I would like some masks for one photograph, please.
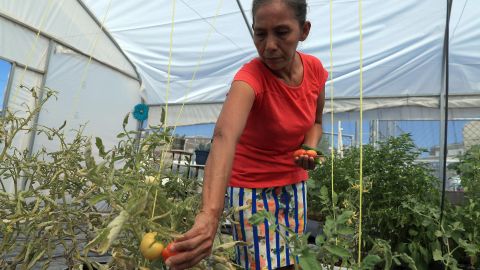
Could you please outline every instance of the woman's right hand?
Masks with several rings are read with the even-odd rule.
[[[175,240],[173,244],[173,251],[179,253],[167,259],[166,264],[173,270],[181,270],[192,267],[200,262],[204,258],[210,255],[212,250],[214,239],[217,231],[219,220],[216,214],[201,211],[196,218],[193,227],[183,235]]]

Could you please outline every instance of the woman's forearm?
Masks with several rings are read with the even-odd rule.
[[[305,144],[311,147],[316,148],[321,139],[323,132],[322,124],[320,123],[315,123],[310,130],[306,133],[304,141],[304,145]]]
[[[234,139],[223,135],[215,135],[213,141],[211,150],[206,164],[203,184],[202,199],[202,211],[215,216],[215,217],[219,218],[223,211],[224,205],[225,193],[231,173],[232,166],[236,143]]]

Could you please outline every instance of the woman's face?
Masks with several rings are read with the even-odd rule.
[[[261,59],[268,67],[274,71],[279,71],[288,67],[292,64],[296,53],[296,49],[299,41],[305,40],[308,35],[310,25],[308,22],[301,26],[296,18],[293,10],[281,0],[274,0],[259,7],[254,16],[254,23],[253,27],[254,33],[254,42],[259,55]]]

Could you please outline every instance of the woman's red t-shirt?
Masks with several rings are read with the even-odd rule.
[[[317,99],[324,86],[327,79],[328,73],[316,57],[299,53],[304,67],[303,79],[300,85],[292,87],[287,85],[279,79],[257,58],[244,65],[234,77],[234,81],[244,81],[252,87],[255,93],[255,100],[248,117],[246,125],[237,145],[233,164],[232,173],[229,185],[234,187],[257,188],[262,188],[287,185],[306,180],[308,176],[307,171],[294,164],[293,152],[299,148],[304,140],[304,135],[314,124],[316,116]]]

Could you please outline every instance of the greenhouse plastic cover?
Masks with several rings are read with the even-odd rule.
[[[97,82],[94,76],[87,78],[81,84],[79,74],[67,72],[69,65],[57,66],[55,70],[48,70],[47,83],[58,87],[66,99],[70,96],[66,91],[90,85],[114,95],[116,100],[131,107],[142,99],[151,106],[149,124],[157,124],[160,120],[162,106],[167,103],[168,123],[180,125],[215,122],[235,73],[243,64],[257,55],[247,26],[236,0],[157,0],[153,1],[87,0],[0,0],[0,56],[8,61],[27,65],[41,73],[46,71],[50,36],[57,43],[76,52],[71,58],[83,57],[82,64],[92,61],[112,69],[103,71],[102,82]],[[326,89],[327,100],[324,113],[334,112],[342,119],[356,118],[361,108],[371,119],[440,119],[444,83],[443,47],[446,22],[446,1],[432,0],[383,1],[379,0],[309,0],[308,18],[312,24],[312,30],[307,40],[299,45],[299,50],[319,57],[331,74]],[[450,118],[478,118],[480,105],[480,1],[466,0],[454,0],[450,22],[449,61],[449,96]],[[240,0],[249,24],[251,24],[251,0]],[[95,91],[84,91],[92,96],[82,97],[86,103],[74,106],[93,105],[87,100],[95,97]],[[105,85],[116,85],[110,81],[126,86],[106,90]],[[78,101],[67,101],[61,98],[64,107]],[[60,80],[71,80],[65,84],[57,84],[55,80]],[[129,78],[118,77],[117,70]],[[132,91],[136,91],[139,97],[132,98]],[[360,92],[363,98],[362,108],[359,101]],[[362,77],[362,91],[360,91],[360,77]],[[141,81],[141,86],[130,81]],[[361,24],[359,17],[360,3],[361,7]],[[64,54],[56,49],[54,54]],[[131,110],[122,107],[119,111]]]
[[[436,109],[433,118],[438,118],[439,98],[443,90],[443,47],[446,22],[446,1],[430,0],[383,1],[377,0],[352,1],[342,0],[332,1],[332,21],[330,21],[330,1],[310,0],[308,18],[312,23],[312,29],[307,40],[299,45],[299,50],[316,55],[330,72],[330,79],[325,88],[328,100],[333,92],[335,112],[358,112],[360,91],[360,58],[362,62],[364,109],[376,109],[407,106],[418,111],[415,118],[432,118],[429,109]],[[138,69],[145,87],[144,98],[151,105],[169,103],[173,111],[183,112],[182,116],[174,116],[170,121],[189,123],[214,121],[219,109],[210,109],[211,115],[200,107],[203,103],[219,107],[224,99],[234,74],[244,63],[257,55],[250,36],[236,1],[206,1],[188,0],[166,1],[105,1],[83,0],[98,18],[107,15],[106,27]],[[450,23],[450,81],[449,88],[451,113],[458,112],[457,117],[475,117],[473,108],[479,108],[480,78],[480,1],[454,0]],[[251,1],[240,1],[251,24]],[[359,17],[359,2],[362,6],[362,21],[360,29]],[[330,50],[330,26],[332,31],[332,50]],[[189,105],[184,107],[172,105],[185,103]],[[326,112],[331,108],[327,101]],[[362,42],[360,45],[360,30],[362,34]],[[377,112],[376,117],[383,118]],[[397,118],[403,115],[393,114]]]

